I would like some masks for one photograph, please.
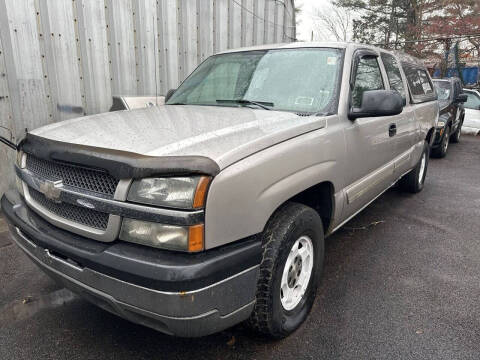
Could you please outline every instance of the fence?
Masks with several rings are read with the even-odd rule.
[[[33,129],[45,124],[85,115],[107,111],[111,105],[112,94],[139,95],[165,94],[169,88],[175,88],[205,57],[225,49],[268,43],[291,42],[295,37],[294,0],[0,0],[0,127],[0,135],[11,133],[16,141],[22,137],[26,128]],[[0,145],[0,195],[14,180],[10,168],[15,156],[11,150]]]

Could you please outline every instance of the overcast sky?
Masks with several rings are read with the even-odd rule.
[[[329,0],[295,0],[296,7],[301,6],[301,10],[302,10],[298,16],[300,22],[297,28],[297,36],[298,40],[309,41],[311,40],[311,33],[313,29],[313,22],[315,21],[319,23],[317,19],[313,16],[316,8],[324,12],[328,13],[332,6]],[[322,31],[322,33],[317,35],[321,36],[321,40],[326,41],[336,41],[335,37],[327,31]],[[318,38],[314,39],[318,41]]]

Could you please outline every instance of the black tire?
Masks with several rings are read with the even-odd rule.
[[[247,324],[256,331],[273,338],[283,338],[295,331],[306,319],[311,309],[315,299],[317,285],[320,278],[323,266],[324,250],[324,235],[322,221],[317,212],[311,208],[301,204],[291,202],[284,205],[273,215],[262,234],[263,250],[263,257],[260,267],[260,273],[257,285],[256,298],[256,304]],[[305,292],[298,304],[289,311],[285,310],[281,298],[281,284],[284,268],[289,254],[298,239],[306,235],[312,240],[313,248],[313,265],[311,275]]]
[[[431,152],[432,156],[436,157],[437,158],[443,158],[446,156],[448,148],[450,135],[450,128],[448,125],[445,129],[440,146],[431,150],[433,151]]]
[[[400,180],[400,186],[402,190],[412,193],[418,193],[423,189],[427,172],[428,167],[429,153],[430,148],[428,143],[424,141],[424,148],[421,156],[417,164],[410,172],[403,176]],[[423,158],[425,162],[424,166],[423,173],[421,171]]]
[[[463,119],[458,126],[457,129],[454,134],[450,137],[450,141],[453,143],[458,143],[460,142],[461,132],[461,128],[463,124]]]

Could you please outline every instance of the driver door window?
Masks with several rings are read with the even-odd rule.
[[[352,106],[357,108],[361,107],[363,94],[365,91],[374,90],[379,90],[384,89],[384,85],[381,72],[377,58],[369,56],[370,57],[362,57],[357,65],[357,69],[355,77],[354,86],[352,93]]]

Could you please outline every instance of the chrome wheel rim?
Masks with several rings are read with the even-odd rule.
[[[426,156],[425,151],[422,156],[421,162],[420,165],[419,175],[418,182],[420,184],[422,184],[423,179],[425,171],[426,165]]]
[[[444,152],[446,152],[449,144],[449,132],[448,127],[445,131],[444,137],[444,142],[443,146]]]
[[[291,249],[286,261],[282,275],[280,291],[280,298],[283,308],[288,311],[292,310],[299,304],[305,293],[308,287],[312,273],[314,257],[314,250],[312,241],[309,237],[304,235],[297,239]]]

